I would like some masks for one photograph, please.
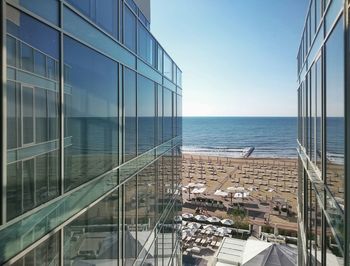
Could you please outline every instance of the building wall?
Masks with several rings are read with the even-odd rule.
[[[349,80],[346,74],[348,53],[348,1],[338,0],[324,0],[320,1],[312,0],[309,6],[298,54],[298,133],[299,173],[298,207],[299,211],[298,221],[299,225],[299,265],[349,265],[348,215],[347,210],[349,179],[347,164],[348,139],[346,138],[349,124],[346,122],[349,116],[347,84]]]
[[[74,265],[83,263],[117,265],[181,265],[181,243],[178,238],[180,227],[175,218],[181,210],[180,184],[182,131],[182,94],[181,71],[149,31],[149,22],[132,0],[87,1],[73,0],[58,1],[54,0],[26,1],[9,0],[2,1],[1,8],[3,16],[2,29],[3,60],[2,65],[2,176],[0,239],[0,264],[15,265]]]

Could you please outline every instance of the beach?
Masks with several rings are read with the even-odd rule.
[[[297,160],[286,158],[237,158],[210,156],[204,156],[189,154],[184,154],[182,164],[182,181],[183,213],[204,214],[207,216],[215,216],[221,219],[232,219],[237,224],[249,224],[254,227],[260,225],[266,227],[271,227],[286,230],[297,231],[297,191],[298,187],[297,166]]]

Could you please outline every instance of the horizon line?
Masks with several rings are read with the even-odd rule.
[[[204,117],[253,117],[262,117],[260,118],[268,117],[272,117],[289,118],[296,118],[299,116],[290,116],[272,115],[265,115],[261,116],[257,115],[184,115],[181,117],[199,117],[197,118]]]

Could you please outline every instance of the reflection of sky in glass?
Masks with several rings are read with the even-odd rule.
[[[344,81],[344,77],[343,34],[343,27],[342,20],[340,20],[326,44],[326,111],[327,119],[326,123],[327,129],[327,153],[331,153],[344,154]]]
[[[344,58],[343,52],[344,48],[342,38],[343,40],[343,25],[340,21],[334,30],[330,38],[326,44],[326,90],[327,112],[327,117],[344,117]]]

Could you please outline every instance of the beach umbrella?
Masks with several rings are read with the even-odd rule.
[[[182,218],[186,219],[190,219],[193,218],[193,214],[189,213],[183,213],[182,216]]]
[[[221,223],[221,224],[229,226],[233,225],[235,223],[230,219],[224,219],[220,221]]]
[[[213,225],[205,225],[203,228],[203,229],[211,231],[216,231],[217,229],[217,227]]]
[[[208,217],[204,215],[197,215],[193,218],[195,218],[195,220],[202,222],[207,221]]]
[[[229,194],[228,193],[220,190],[216,190],[214,194],[214,195],[219,196],[225,197]]]
[[[206,220],[209,222],[212,223],[219,223],[221,221],[218,217],[212,216],[214,217],[210,217]]]
[[[201,225],[199,223],[193,222],[191,223],[190,223],[186,226],[191,229],[196,229],[196,230],[200,228]]]
[[[243,193],[237,192],[239,193],[235,193],[234,198],[242,198],[243,197]]]
[[[205,187],[205,185],[201,183],[196,183],[198,184],[195,184],[197,188],[201,188]]]
[[[217,229],[217,231],[218,233],[227,234],[231,233],[231,229],[230,229],[226,227],[221,227]]]

